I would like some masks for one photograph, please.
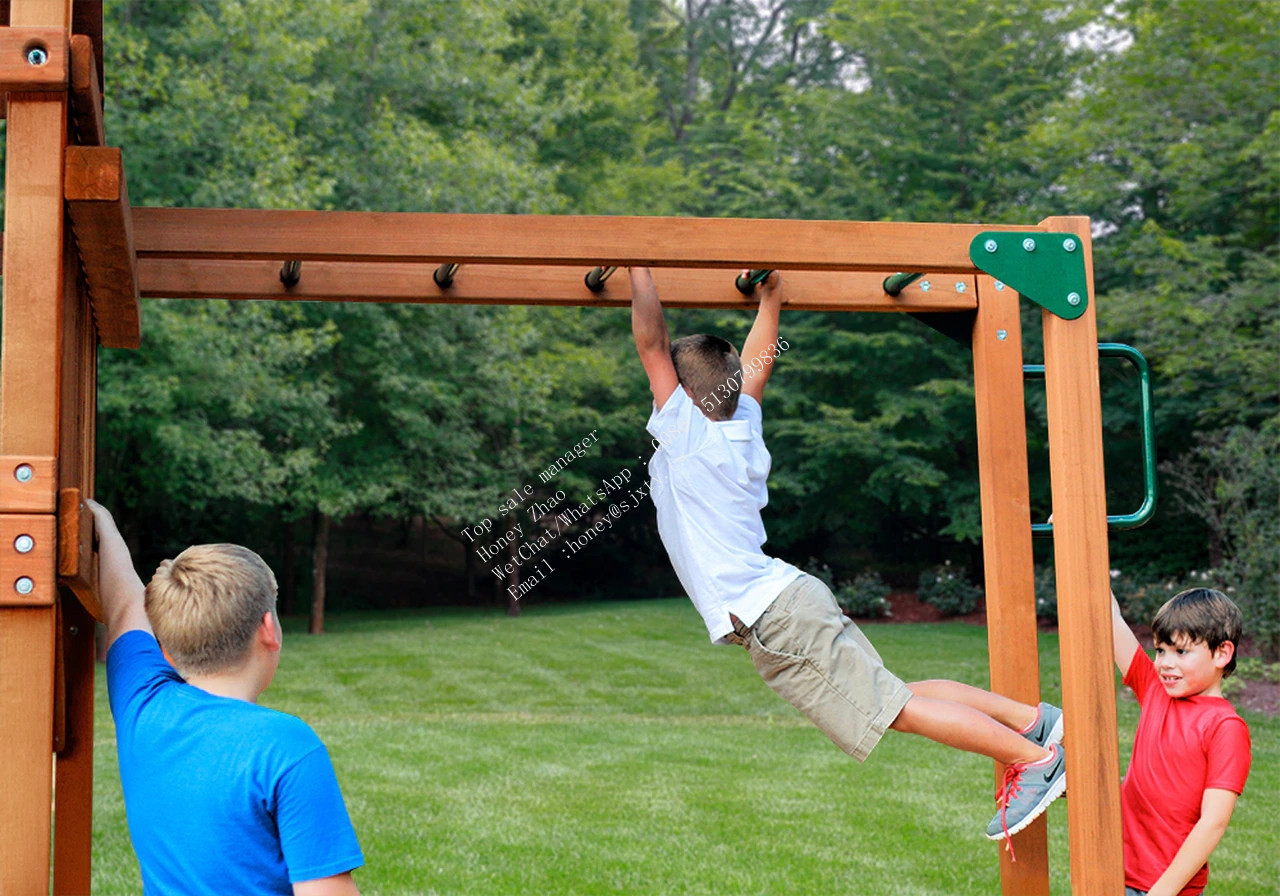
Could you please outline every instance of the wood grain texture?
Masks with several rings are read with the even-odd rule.
[[[63,190],[74,233],[76,248],[91,301],[99,338],[104,346],[115,348],[136,348],[140,346],[141,311],[131,215],[121,153],[118,148],[71,146],[66,149]]]
[[[134,208],[134,231],[139,258],[207,258],[272,260],[567,265],[588,269],[597,265],[645,265],[659,267],[804,270],[977,272],[967,253],[971,238],[986,228],[980,225],[747,219],[550,215],[517,215]],[[1036,230],[1032,227],[1007,227],[1011,230]]]
[[[1025,417],[1022,342],[1018,294],[1009,288],[997,289],[994,279],[978,276],[978,312],[973,332],[973,354],[987,622],[992,691],[1035,706],[1040,700],[1039,671]],[[1007,896],[1049,896],[1047,816],[1042,816],[1014,838],[1017,862],[1006,849],[1000,851],[1002,891]],[[997,763],[996,782],[1002,779],[1004,768]]]
[[[142,297],[318,301],[393,302],[423,304],[512,304],[629,308],[630,288],[625,270],[614,274],[598,294],[587,289],[584,280],[591,267],[491,265],[464,265],[458,270],[452,286],[444,290],[433,281],[434,264],[367,262],[303,262],[298,283],[288,288],[280,281],[281,262],[143,258],[138,263],[139,288]],[[967,311],[976,308],[974,277],[954,274],[927,275],[892,298],[883,292],[883,273],[784,271],[785,305],[791,310],[915,312]],[[736,271],[662,268],[653,272],[665,307],[754,307],[756,303],[735,288]]]
[[[10,26],[0,29],[0,92],[24,93],[61,92],[66,90],[69,80],[70,58],[68,36],[64,30],[56,28]],[[36,51],[43,54],[43,64],[33,64],[29,51]]]
[[[1120,778],[1110,610],[1110,584],[1095,303],[1088,218],[1051,218],[1043,222],[1051,229],[1078,233],[1088,276],[1088,308],[1082,317],[1068,322],[1046,311],[1042,314],[1045,351],[1045,380],[1054,522],[1054,548],[1063,690],[1063,710],[1068,722],[1064,739],[1070,792],[1068,810],[1073,892],[1079,896],[1110,896],[1123,890],[1123,861],[1119,794]]]
[[[53,29],[63,69],[60,88],[49,93],[14,92],[9,95],[6,132],[4,292],[2,344],[0,348],[0,455],[54,459],[52,488],[46,494],[56,497],[60,438],[65,256],[63,234],[62,166],[67,137],[66,49],[72,14],[70,0],[13,0],[9,5],[10,26]],[[4,760],[0,764],[0,893],[42,894],[49,890],[52,831],[54,699],[57,617],[56,604],[36,606],[0,606],[0,743],[4,744]],[[0,589],[11,582],[16,560],[11,543],[0,543]],[[57,537],[53,506],[38,515],[41,543]],[[56,576],[56,544],[51,544],[52,554],[42,555],[39,581]],[[14,516],[9,505],[0,505],[0,521]],[[0,481],[13,473],[0,469]]]

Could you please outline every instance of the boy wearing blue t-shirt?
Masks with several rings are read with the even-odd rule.
[[[651,489],[660,535],[679,580],[701,614],[713,643],[743,645],[766,683],[819,727],[834,743],[861,762],[889,728],[918,734],[943,744],[993,758],[1007,767],[998,796],[1000,808],[986,829],[987,837],[999,841],[1024,828],[1066,790],[1060,709],[1043,703],[1035,707],[955,681],[903,682],[890,672],[859,627],[844,615],[824,582],[761,550],[766,538],[762,521],[771,457],[763,442],[761,401],[776,357],[789,346],[778,338],[782,288],[776,271],[759,286],[759,309],[740,356],[725,339],[701,334],[671,342],[654,282],[648,268],[630,268],[633,336],[653,394],[653,410],[647,426],[657,448],[650,462]]]
[[[255,704],[277,669],[283,634],[275,611],[276,581],[258,554],[234,544],[198,545],[161,564],[145,589],[110,512],[90,500],[99,542],[99,591],[107,628],[107,681],[129,829],[147,894],[277,894],[297,896],[359,896],[351,871],[364,863],[326,748],[312,730],[299,719]]]

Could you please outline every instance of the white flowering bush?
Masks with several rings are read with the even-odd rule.
[[[843,583],[835,593],[836,599],[842,611],[851,617],[864,618],[880,618],[892,616],[891,606],[887,598],[891,589],[876,572],[868,571],[855,576],[853,580]]]
[[[921,600],[933,606],[948,616],[964,615],[974,612],[983,594],[982,590],[971,582],[965,567],[953,566],[948,560],[945,564],[923,572],[919,580],[918,593]]]

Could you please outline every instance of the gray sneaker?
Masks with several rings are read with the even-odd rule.
[[[1022,735],[1037,746],[1048,747],[1052,744],[1061,743],[1063,735],[1063,714],[1060,708],[1041,701],[1038,708],[1038,719],[1031,729]]]
[[[1033,764],[1015,764],[1007,767],[997,797],[1000,809],[987,827],[987,838],[994,840],[1007,839],[1022,830],[1047,809],[1050,803],[1062,795],[1066,789],[1065,768],[1063,750],[1061,744],[1053,744],[1048,747],[1053,755],[1047,759]]]

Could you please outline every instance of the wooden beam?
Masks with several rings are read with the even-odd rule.
[[[104,346],[115,348],[137,348],[140,344],[140,307],[132,222],[120,149],[107,147],[68,146],[64,174],[64,193],[100,339]]]
[[[106,622],[98,595],[97,565],[93,553],[93,517],[83,503],[80,488],[67,488],[59,493],[57,576],[59,583],[69,589],[96,621]]]
[[[102,147],[105,143],[103,99],[98,66],[95,57],[92,38],[86,35],[73,35],[70,44],[70,91],[72,124],[77,144]]]
[[[98,84],[102,83],[103,76],[102,59],[102,0],[74,0],[72,19],[73,42],[77,36],[83,36],[89,39],[94,61],[95,76]],[[10,0],[0,0],[0,26],[10,25]],[[0,119],[6,116],[6,106],[5,97],[0,93]]]
[[[1083,316],[1068,322],[1044,310],[1045,383],[1054,523],[1054,547],[1061,657],[1066,759],[1070,793],[1068,803],[1072,891],[1079,896],[1112,896],[1124,887],[1120,807],[1120,780],[1110,605],[1110,583],[1095,303],[1090,232],[1088,218],[1050,218],[1043,222],[1051,230],[1076,232],[1085,255],[1089,306]]]
[[[4,299],[0,357],[0,453],[55,456],[57,452],[60,354],[62,319],[63,180],[62,175],[66,120],[65,96],[61,101],[32,94],[12,95],[8,118],[5,196],[6,221],[3,266]]]
[[[56,896],[82,896],[91,892],[94,692],[95,658],[95,622],[83,606],[73,598],[64,597],[59,622],[59,656],[64,698],[60,708],[63,736],[57,746],[56,770],[57,798],[54,810],[54,868],[52,893]]]
[[[465,265],[458,270],[452,286],[444,290],[433,281],[433,266],[426,264],[367,262],[303,262],[299,282],[291,288],[281,283],[279,262],[142,258],[138,264],[139,289],[143,297],[180,298],[478,304],[572,305],[598,307],[627,307],[630,302],[629,280],[624,270],[612,275],[598,294],[588,289],[583,281],[589,268],[494,265]],[[897,298],[886,295],[882,286],[884,273],[784,271],[788,308],[799,310],[936,312],[973,310],[976,306],[974,277],[952,274],[927,276],[905,288]],[[732,271],[664,268],[654,272],[666,307],[750,307],[755,303],[736,289]]]
[[[51,495],[56,495],[58,468],[65,249],[63,227],[62,168],[67,136],[66,50],[72,3],[43,0],[13,0],[9,12],[11,27],[50,29],[51,61],[62,60],[57,89],[41,92],[11,92],[7,112],[5,174],[5,252],[3,262],[3,321],[0,350],[0,455],[55,459]],[[4,743],[4,758],[0,765],[0,893],[43,893],[49,889],[52,836],[54,696],[56,649],[56,605],[0,606],[0,743]],[[13,586],[15,558],[12,544],[0,547],[0,589]],[[56,552],[43,556],[33,578],[39,583],[56,578]],[[38,528],[45,533],[55,518],[53,508],[40,512]],[[14,508],[0,504],[0,518],[14,515]],[[13,472],[0,470],[0,480]]]
[[[3,561],[4,576],[0,581],[0,607],[22,607],[53,606],[57,596],[57,527],[55,517],[45,514],[0,513],[0,557]]]
[[[596,265],[648,265],[656,267],[854,271],[934,271],[944,273],[976,273],[967,251],[973,237],[989,227],[965,224],[925,224],[790,220],[461,214],[138,208],[132,212],[138,258],[334,261],[564,265],[588,269]],[[1036,227],[1010,227],[1001,229],[1036,231]]]
[[[56,638],[58,683],[55,687],[55,784],[53,862],[53,896],[77,896],[91,891],[95,637],[95,620],[104,618],[99,600],[92,518],[80,497],[93,493],[96,433],[98,335],[86,278],[80,275],[82,262],[76,251],[64,251],[64,268],[60,444],[58,462],[58,577],[60,597]],[[73,38],[73,62],[77,57],[75,46],[84,38]],[[72,105],[77,97],[73,70]]]
[[[11,26],[50,29],[51,62],[62,58],[58,88],[41,92],[11,92],[7,112],[5,174],[5,252],[3,262],[3,321],[0,350],[0,455],[53,459],[56,478],[59,446],[61,351],[65,251],[63,227],[62,168],[67,136],[66,49],[72,4],[37,0],[15,0],[10,5]],[[54,697],[57,605],[42,603],[35,606],[0,605],[0,741],[5,747],[0,767],[0,893],[41,893],[49,890],[52,837]],[[12,588],[23,561],[11,543],[0,546],[0,590]],[[30,577],[38,590],[44,582],[56,582],[56,548],[41,557]],[[52,508],[32,523],[32,528],[57,540]],[[0,519],[18,515],[10,505],[0,505]],[[0,470],[0,480],[13,472]]]
[[[65,92],[69,77],[69,46],[67,31],[56,28],[32,27],[0,27],[0,92]]]
[[[0,511],[20,513],[54,513],[57,506],[57,465],[56,458],[24,455],[0,455]]]
[[[997,289],[994,279],[985,275],[977,277],[980,299],[972,336],[986,603],[991,690],[1032,706],[1040,701],[1039,673],[1025,412],[1022,341],[1018,294],[1009,288]],[[1007,850],[1000,850],[1002,892],[1008,896],[1048,896],[1050,889],[1046,814],[1015,837],[1016,863]],[[997,763],[996,782],[1002,779],[1004,768]]]

